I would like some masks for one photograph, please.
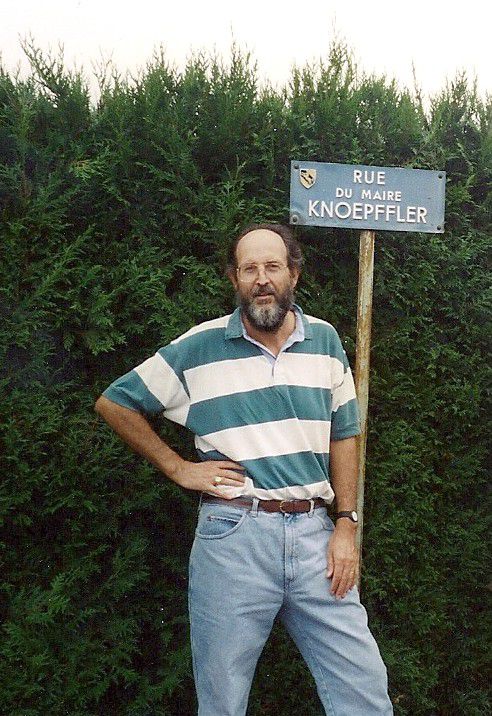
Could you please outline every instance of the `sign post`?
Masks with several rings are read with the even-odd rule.
[[[370,348],[375,230],[432,233],[444,233],[445,172],[428,170],[339,164],[304,161],[291,161],[290,224],[360,229],[358,300],[355,381],[361,420],[361,431],[358,442],[359,466],[357,501],[359,520],[357,532],[357,546],[361,558],[362,542],[365,466],[369,385]]]
[[[358,399],[360,415],[361,431],[358,440],[358,468],[357,509],[359,520],[356,538],[356,543],[359,554],[359,564],[362,565],[362,544],[365,468],[365,461],[367,437],[367,427],[371,333],[374,255],[375,231],[365,230],[360,233],[359,256],[359,269],[358,292],[356,350],[355,381],[356,392]],[[360,588],[360,571],[359,569],[358,582]]]

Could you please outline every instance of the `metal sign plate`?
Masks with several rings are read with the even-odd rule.
[[[441,171],[303,161],[291,161],[290,224],[378,230],[435,233],[444,233],[444,210],[446,173]]]

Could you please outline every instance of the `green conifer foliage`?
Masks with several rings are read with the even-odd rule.
[[[287,87],[260,86],[253,61],[234,46],[228,64],[212,56],[196,55],[181,74],[158,52],[138,78],[128,80],[109,70],[100,75],[101,96],[92,103],[82,74],[65,70],[62,55],[51,57],[27,42],[32,74],[24,80],[0,69],[0,227],[2,484],[0,489],[1,565],[0,713],[15,716],[192,716],[195,710],[186,610],[187,559],[193,536],[197,497],[178,488],[129,451],[93,413],[94,399],[113,380],[196,323],[230,311],[233,296],[222,270],[227,242],[238,228],[253,220],[287,220],[290,159],[443,169],[447,172],[446,232],[441,235],[382,233],[377,235],[362,590],[373,630],[387,664],[397,716],[482,716],[490,712],[485,671],[488,642],[486,556],[486,474],[489,374],[487,366],[490,301],[487,258],[491,232],[491,106],[461,74],[424,108],[420,96],[387,79],[360,74],[344,45],[334,45],[323,64],[294,69]],[[356,232],[312,229],[299,231],[307,259],[297,296],[305,310],[335,323],[354,361],[358,238]],[[262,657],[251,695],[251,715],[317,714],[321,711],[310,675],[283,631],[276,629]],[[157,419],[154,427],[182,454],[193,458],[191,435]]]

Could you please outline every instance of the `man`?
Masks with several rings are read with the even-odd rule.
[[[239,306],[233,314],[201,324],[184,334],[109,387],[96,403],[96,409],[127,443],[179,485],[202,493],[197,529],[190,560],[189,602],[193,664],[200,716],[240,716],[245,714],[256,663],[277,616],[282,620],[311,669],[326,713],[335,716],[379,716],[393,713],[387,693],[386,672],[357,593],[356,506],[357,458],[355,438],[359,430],[354,386],[348,362],[335,329],[326,322],[304,315],[293,300],[303,258],[289,228],[271,223],[251,226],[239,235],[230,249],[228,275],[237,293]],[[158,437],[143,415],[160,412],[194,432],[200,463],[186,462]],[[325,511],[335,496],[338,511],[335,527]]]

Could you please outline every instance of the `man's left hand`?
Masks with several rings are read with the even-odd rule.
[[[345,597],[347,593],[355,584],[357,580],[359,555],[355,544],[356,530],[356,525],[346,518],[338,519],[335,528],[329,542],[327,558],[327,578],[331,578],[331,587],[330,592],[338,599]]]

